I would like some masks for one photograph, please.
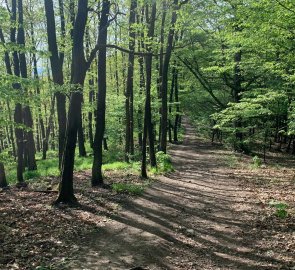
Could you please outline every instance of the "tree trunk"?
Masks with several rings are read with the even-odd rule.
[[[92,77],[89,81],[89,85],[90,89],[89,94],[89,103],[91,108],[88,113],[88,132],[90,147],[93,148],[94,141],[93,134],[93,116],[92,107],[94,100],[94,80]]]
[[[44,0],[46,17],[47,23],[47,30],[48,44],[49,50],[51,54],[50,59],[51,68],[52,72],[53,82],[61,87],[64,83],[63,72],[62,68],[63,66],[63,54],[59,54],[57,44],[56,31],[55,20],[55,16],[53,6],[53,0]],[[60,92],[55,93],[57,105],[58,122],[59,130],[59,168],[61,165],[62,158],[65,142],[65,136],[67,119],[66,114],[66,98],[64,94]]]
[[[29,131],[25,131],[26,143],[26,149],[28,161],[27,166],[28,164],[28,170],[36,170],[37,166],[35,156],[36,151],[35,146],[33,131],[33,119],[31,111],[29,106],[25,105],[23,109],[24,119],[23,123],[30,129]],[[18,0],[18,19],[19,25],[17,39],[17,43],[23,46],[25,46],[25,35],[23,25],[24,27],[23,14],[23,7],[22,0]],[[21,77],[26,79],[28,77],[27,73],[27,69],[26,56],[24,52],[20,52],[19,55],[19,60]]]
[[[239,50],[236,54],[235,52],[234,60],[235,64],[234,68],[233,97],[235,102],[238,103],[240,102],[242,89],[242,77],[241,72],[240,65],[242,54],[241,50]],[[235,149],[238,151],[243,151],[246,149],[245,148],[243,144],[243,133],[239,130],[242,126],[241,120],[237,120],[235,123],[237,144],[236,142],[235,145]]]
[[[167,2],[168,1],[164,0],[162,6],[162,16],[161,23],[160,42],[161,46],[160,50],[159,63],[159,68],[158,87],[158,97],[160,101],[162,99],[162,95],[161,91],[162,85],[163,65],[164,53],[164,41],[165,25],[167,10]],[[159,132],[159,143],[161,140],[161,130],[162,114],[161,107],[159,110],[160,115]]]
[[[15,130],[15,134],[17,146],[17,181],[19,185],[23,185],[24,183],[23,173],[24,155],[24,146],[23,129],[19,127],[23,124],[22,109],[22,105],[19,103],[15,104],[14,121],[16,125]],[[16,4],[16,0],[12,0],[11,16],[11,20],[13,24],[13,27],[11,28],[10,39],[13,44],[16,43],[16,37],[15,39],[16,31],[16,11],[17,9]],[[18,51],[13,51],[14,74],[15,76],[20,77],[20,73],[19,58],[17,52]],[[14,83],[13,88],[17,90],[21,93],[22,91],[21,87],[19,83]]]
[[[106,54],[107,50],[105,46],[102,46],[98,54],[98,88],[97,99],[96,122],[96,127],[94,139],[94,156],[92,170],[92,177],[91,182],[93,186],[103,185],[102,164],[102,145],[104,136],[105,128],[105,121],[106,99],[106,86],[107,88],[106,79]],[[108,20],[108,16],[110,7],[110,1],[106,0],[103,0],[99,30],[98,40],[98,44],[105,45],[107,42]]]
[[[174,5],[171,22],[171,26],[169,32],[166,50],[166,53],[164,59],[163,67],[161,91],[162,101],[161,114],[162,112],[161,125],[161,131],[160,150],[166,153],[167,143],[167,122],[168,118],[167,101],[168,77],[169,64],[170,62],[172,52],[173,42],[175,30],[175,25],[177,20],[178,0],[174,0]]]
[[[127,74],[126,95],[126,101],[125,105],[126,115],[126,131],[125,154],[125,159],[128,163],[130,155],[134,155],[134,139],[133,135],[134,127],[134,119],[133,111],[134,113],[133,102],[133,85],[134,63],[134,58],[135,40],[136,32],[134,28],[134,25],[136,21],[136,16],[137,0],[131,0],[130,14],[129,21],[129,50],[130,52],[128,56],[128,70]]]
[[[87,155],[85,147],[85,140],[83,128],[83,124],[82,113],[80,113],[79,118],[78,135],[78,139],[79,155],[81,157],[86,157]]]
[[[42,148],[42,151],[44,147],[43,142],[44,144],[45,134],[45,129],[44,122],[42,116],[41,104],[41,100],[39,99],[40,103],[38,107],[38,123],[40,127],[40,139],[41,137],[39,144],[40,144],[39,148]],[[37,66],[37,60],[36,55],[37,54],[33,53],[33,66],[34,78],[37,80],[39,80],[39,76]],[[31,23],[31,34],[32,42],[34,49],[36,49],[35,36],[34,37],[33,23]],[[36,93],[37,94],[39,98],[40,97],[40,88],[37,84]],[[37,126],[38,128],[38,125]],[[40,152],[40,149],[39,150]]]
[[[4,165],[1,161],[0,163],[0,188],[6,188],[8,185],[6,178],[5,170]]]
[[[48,121],[48,125],[46,130],[44,140],[43,142],[42,157],[43,160],[47,160],[46,159],[49,143],[49,141],[50,131],[52,127],[54,113],[55,103],[55,95],[52,99],[51,104],[50,113]]]
[[[173,67],[172,72],[172,80],[170,93],[169,100],[169,111],[170,119],[169,117],[168,124],[168,132],[169,142],[172,143],[172,132],[173,126],[170,118],[171,118],[172,110],[173,99],[174,95],[175,81],[175,67]],[[175,63],[174,64],[175,66]]]
[[[174,132],[174,142],[178,142],[178,129],[180,122],[180,114],[179,97],[179,92],[178,75],[178,70],[176,67],[175,74],[175,97],[176,109],[176,113],[174,127],[173,134]]]
[[[154,145],[154,134],[152,122],[151,107],[151,90],[152,68],[152,55],[147,55],[146,58],[146,98],[145,105],[144,124],[143,135],[142,154],[141,175],[143,178],[147,178],[146,165],[146,155],[147,133],[149,137],[150,158],[150,162],[152,167],[156,167],[156,161]],[[151,39],[153,38],[154,34],[156,15],[156,3],[154,0],[152,7],[151,17],[148,21],[149,25],[148,37]],[[147,51],[151,53],[151,45],[147,45]],[[148,18],[148,12],[145,16]]]
[[[73,183],[73,174],[76,144],[77,140],[77,133],[80,119],[82,100],[82,91],[87,70],[84,52],[84,36],[88,12],[88,0],[79,0],[78,5],[78,10],[75,22],[73,34],[72,65],[72,73],[71,84],[76,86],[71,95],[70,100],[66,133],[65,148],[62,161],[61,178],[58,197],[55,203],[67,203],[69,204],[76,203],[76,198],[74,194]]]

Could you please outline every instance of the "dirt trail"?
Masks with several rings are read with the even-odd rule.
[[[168,152],[171,154],[176,171],[154,183],[143,195],[133,200],[125,201],[122,208],[118,213],[109,215],[109,220],[98,231],[87,236],[81,241],[79,246],[84,246],[78,253],[76,260],[73,260],[70,269],[86,269],[90,270],[99,269],[130,269],[134,267],[141,267],[145,269],[247,269],[289,269],[287,268],[279,268],[280,263],[267,255],[267,250],[256,250],[255,245],[256,240],[252,223],[254,216],[252,194],[242,189],[234,175],[227,171],[224,161],[228,152],[195,138],[193,128],[185,121],[186,134],[182,145],[173,145]]]

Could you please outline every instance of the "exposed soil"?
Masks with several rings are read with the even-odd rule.
[[[123,194],[116,194],[108,190],[87,188],[85,183],[89,180],[89,172],[77,174],[76,189],[81,206],[74,208],[63,207],[58,209],[47,206],[56,194],[36,193],[28,190],[20,191],[11,190],[0,193],[0,246],[0,269],[34,269],[41,265],[51,265],[52,269],[90,270],[101,269],[130,269],[136,267],[144,269],[200,269],[204,270],[215,269],[295,269],[295,213],[294,170],[290,168],[276,168],[269,166],[253,170],[249,169],[247,157],[240,157],[240,165],[233,168],[228,167],[228,158],[233,153],[196,138],[190,125],[185,121],[186,134],[182,145],[172,145],[169,151],[176,171],[156,180],[142,195],[135,198]],[[283,201],[288,205],[288,217],[278,218],[275,211],[269,204],[270,200]],[[112,173],[108,178],[108,182],[132,181],[137,182],[141,181],[137,176],[116,174]]]

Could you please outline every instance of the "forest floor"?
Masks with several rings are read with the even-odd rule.
[[[172,157],[175,171],[152,181],[142,194],[134,197],[127,194],[117,193],[109,189],[93,189],[88,187],[90,172],[78,173],[75,180],[76,194],[81,206],[72,208],[64,207],[54,208],[49,205],[57,194],[37,192],[30,189],[18,190],[14,188],[0,192],[0,269],[6,270],[17,269],[69,269],[73,270],[118,269],[177,269],[181,270],[198,269],[202,270],[217,269],[295,269],[295,181],[294,160],[280,155],[271,155],[267,164],[257,168],[251,167],[252,158],[241,155],[236,155],[220,146],[214,145],[196,137],[193,128],[185,121],[185,136],[182,144],[170,146],[169,153]],[[118,172],[107,173],[107,183],[118,182],[140,184],[142,180],[134,174]],[[279,217],[282,212],[284,217]]]

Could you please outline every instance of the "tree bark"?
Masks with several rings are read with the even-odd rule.
[[[158,87],[158,97],[160,101],[162,99],[162,95],[161,91],[162,85],[163,65],[164,54],[164,39],[165,25],[167,10],[167,2],[168,1],[164,0],[162,6],[162,17],[161,22],[160,41],[161,46],[160,50],[159,63],[159,68]],[[161,127],[162,117],[161,107],[159,110],[160,115],[159,132],[159,143],[161,140]]]
[[[128,55],[128,69],[127,73],[126,96],[126,101],[125,105],[126,115],[126,131],[125,154],[125,159],[128,163],[130,155],[134,155],[134,136],[133,138],[134,125],[133,121],[134,121],[133,95],[133,84],[134,64],[134,60],[135,40],[136,32],[134,28],[134,25],[136,21],[136,16],[137,0],[131,0],[130,12],[129,23],[129,49],[130,53]]]
[[[144,60],[144,56],[140,56],[138,59],[140,70],[140,79],[139,83],[140,93],[141,97],[143,95],[145,87],[145,81]],[[142,108],[139,104],[138,113],[137,111],[138,127],[138,143],[141,150],[142,148],[142,142],[143,128],[142,123],[143,113]],[[140,51],[144,49],[144,33],[142,30],[138,33],[140,37],[140,40],[138,40],[138,50]],[[137,14],[137,23],[139,24],[143,24],[144,20],[144,7],[141,12],[141,16]]]
[[[0,188],[6,188],[8,185],[6,178],[5,170],[4,165],[1,161],[0,163]]]
[[[57,44],[56,30],[55,21],[55,16],[53,6],[53,0],[44,0],[46,17],[47,23],[47,29],[48,45],[50,53],[51,53],[50,60],[53,82],[59,86],[61,86],[64,84],[63,71],[62,66],[63,68],[63,54],[59,54]],[[60,92],[56,92],[55,97],[56,95],[57,109],[58,118],[59,134],[59,167],[61,167],[62,158],[65,142],[65,136],[67,119],[66,114],[66,98],[64,94]]]
[[[79,123],[79,117],[81,113],[82,97],[82,91],[86,74],[87,68],[84,52],[84,36],[88,12],[88,0],[78,0],[78,10],[73,31],[72,66],[71,75],[72,73],[71,84],[76,86],[74,90],[71,94],[68,114],[68,118],[66,132],[66,138],[61,170],[61,178],[58,197],[55,203],[65,203],[72,204],[78,202],[74,194],[73,183],[73,174],[76,144],[77,140],[77,134]]]
[[[85,140],[83,126],[83,124],[82,111],[79,116],[79,120],[78,133],[78,139],[79,155],[81,157],[86,157],[87,155],[85,147]]]
[[[98,88],[97,99],[96,122],[96,126],[94,140],[94,156],[92,170],[92,177],[91,182],[93,186],[103,185],[102,164],[102,145],[104,136],[105,128],[105,121],[106,99],[106,86],[107,88],[106,79],[106,55],[107,49],[104,45],[98,52]],[[110,6],[110,1],[106,0],[103,0],[99,30],[98,40],[98,44],[106,45],[107,43],[108,18]]]
[[[167,99],[168,79],[168,75],[169,65],[171,57],[173,47],[173,43],[175,31],[175,27],[177,19],[178,1],[179,0],[174,0],[173,3],[174,6],[171,20],[171,24],[168,36],[166,51],[164,59],[161,84],[161,91],[162,101],[161,112],[162,116],[161,121],[161,130],[160,151],[166,153],[167,147],[167,128],[168,112]]]
[[[144,124],[143,135],[142,154],[141,175],[143,178],[147,178],[146,163],[146,154],[147,134],[149,137],[150,159],[151,166],[156,168],[156,161],[154,145],[154,134],[152,122],[151,105],[151,90],[152,68],[152,55],[147,55],[145,63],[146,63],[146,96],[145,105]],[[154,0],[152,7],[151,17],[148,21],[149,25],[148,37],[152,40],[154,34],[156,15],[156,3]],[[151,52],[151,45],[147,45],[147,51]],[[146,14],[147,19],[149,14]]]
[[[24,133],[26,138],[26,142],[27,162],[28,170],[36,170],[37,166],[35,156],[36,151],[35,146],[33,131],[33,119],[30,107],[26,104],[23,109],[24,119],[23,123],[29,128],[29,131],[25,131]],[[23,4],[22,0],[18,0],[18,19],[19,25],[17,39],[17,43],[20,45],[25,46],[25,34],[23,26],[24,26],[23,13]],[[24,52],[20,52],[19,55],[19,60],[21,77],[26,79],[27,78],[28,78],[27,72],[27,68],[26,57]]]
[[[23,173],[24,155],[24,146],[23,129],[19,126],[23,124],[22,107],[22,105],[19,103],[15,104],[14,121],[16,125],[15,129],[15,133],[17,148],[17,181],[19,185],[23,185],[24,183]],[[17,9],[16,0],[12,0],[11,16],[11,20],[13,25],[10,32],[10,39],[11,43],[16,43],[16,15]],[[14,74],[15,76],[20,77],[20,73],[19,58],[16,50],[13,51]],[[13,88],[17,90],[22,94],[22,90],[20,84],[18,83],[14,83]]]
[[[178,129],[180,122],[180,114],[179,97],[179,92],[178,75],[178,70],[176,67],[175,74],[175,94],[176,112],[175,121],[173,129],[174,138],[174,142],[178,142]]]

